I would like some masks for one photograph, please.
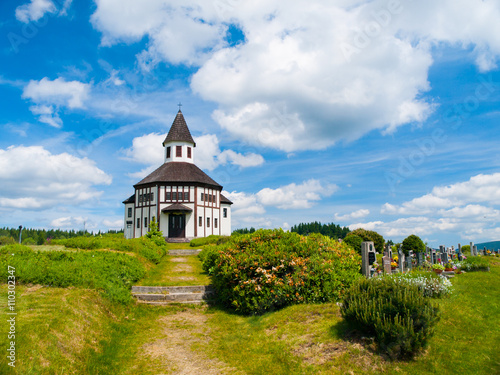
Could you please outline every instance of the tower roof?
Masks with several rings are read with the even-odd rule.
[[[180,108],[175,118],[167,136],[163,143],[163,147],[167,142],[178,141],[187,142],[192,143],[195,148],[196,145],[193,139],[189,130],[186,122],[182,113]]]
[[[191,183],[208,186],[211,186],[217,189],[222,189],[222,186],[220,185],[203,172],[202,170],[192,163],[180,162],[169,162],[171,163],[166,163],[161,166],[134,186],[135,187],[147,184],[162,183]]]

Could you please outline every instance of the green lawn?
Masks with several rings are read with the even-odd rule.
[[[337,304],[305,305],[291,306],[282,310],[255,317],[240,316],[216,307],[182,305],[161,307],[142,305],[115,305],[95,291],[78,288],[53,288],[16,285],[18,319],[16,330],[17,363],[14,372],[6,366],[6,356],[0,357],[0,373],[25,374],[171,374],[182,369],[193,374],[301,374],[496,374],[500,373],[498,346],[500,339],[500,326],[497,321],[500,311],[500,258],[489,258],[492,271],[462,274],[453,279],[454,293],[448,298],[438,301],[443,314],[427,351],[413,360],[392,362],[375,353],[372,341],[355,332],[343,323]],[[6,312],[7,288],[4,283],[0,288],[0,310]],[[4,347],[7,340],[7,324],[0,324],[0,341]],[[168,272],[170,262],[166,259],[155,268],[165,267]]]

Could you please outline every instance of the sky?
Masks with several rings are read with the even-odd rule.
[[[195,163],[224,187],[224,194],[234,202],[232,227],[290,228],[296,223],[318,221],[377,231],[396,243],[415,233],[431,246],[500,240],[500,71],[500,3],[495,0],[327,0],[256,1],[230,0],[148,0],[1,0],[0,9],[0,226],[97,230],[120,229],[123,224],[123,201],[133,193],[133,185],[163,163],[163,140],[180,107],[196,142]]]

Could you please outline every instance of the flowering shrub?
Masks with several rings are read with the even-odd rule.
[[[449,279],[443,276],[428,272],[410,272],[408,273],[385,276],[394,279],[397,283],[417,286],[424,296],[436,298],[442,297],[452,293],[452,285]]]
[[[207,246],[200,255],[205,270],[211,275],[213,284],[217,291],[217,297],[221,303],[245,314],[258,314],[292,304],[326,302],[340,299],[345,291],[360,274],[361,258],[355,251],[346,245],[319,234],[314,234],[306,237],[281,230],[259,230],[253,233],[234,237],[224,244]]]

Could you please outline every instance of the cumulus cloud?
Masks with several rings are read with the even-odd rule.
[[[56,228],[72,228],[83,227],[84,223],[86,224],[87,219],[88,218],[79,216],[77,217],[67,216],[69,217],[62,217],[55,219],[51,221],[50,226]]]
[[[234,165],[243,168],[259,166],[264,163],[264,158],[260,155],[252,152],[240,153],[229,149],[221,150],[217,136],[213,134],[209,134],[193,138],[197,144],[194,153],[194,161],[198,167],[211,171],[221,165]],[[164,163],[164,151],[162,143],[167,134],[150,133],[133,139],[131,148],[125,150],[125,155],[131,160],[149,166],[141,171],[132,175],[134,177],[144,176]]]
[[[67,107],[71,109],[84,108],[84,102],[88,98],[90,91],[90,84],[83,83],[78,81],[67,81],[63,78],[58,78],[52,81],[45,77],[39,81],[31,80],[24,88],[22,98],[29,99],[36,104],[30,107],[30,111],[34,114],[39,116],[39,121],[54,127],[58,128],[62,127],[62,121],[59,116],[59,107]]]
[[[341,140],[354,140],[375,129],[389,134],[406,123],[425,121],[434,109],[432,102],[422,98],[422,94],[429,90],[428,72],[433,63],[432,48],[443,46],[468,50],[482,72],[495,69],[500,52],[500,4],[493,0],[478,1],[460,0],[401,2],[347,0],[339,2],[329,2],[300,0],[289,2],[274,0],[249,2],[235,1],[220,2],[156,0],[141,4],[131,0],[98,0],[96,10],[92,17],[93,26],[101,31],[103,45],[137,41],[146,36],[149,40],[148,48],[139,55],[139,63],[146,67],[160,61],[199,66],[191,81],[191,88],[202,97],[220,105],[212,116],[222,127],[236,136],[256,144],[286,151],[325,148]],[[236,43],[229,43],[228,25],[240,30],[244,37]]]
[[[24,23],[27,23],[31,21],[36,21],[43,17],[47,13],[54,13],[58,10],[51,0],[31,0],[30,2],[17,7],[15,11],[16,19]]]
[[[265,206],[273,206],[282,209],[304,209],[312,207],[315,202],[320,201],[324,197],[330,196],[339,189],[336,185],[330,184],[324,186],[317,180],[311,179],[299,185],[294,183],[274,189],[269,188],[265,188],[259,191],[256,195],[258,202]]]
[[[496,240],[499,231],[497,224],[500,220],[500,173],[482,174],[471,177],[468,181],[460,182],[446,186],[435,186],[430,193],[398,205],[387,203],[382,206],[381,214],[405,216],[396,220],[368,222],[359,222],[351,225],[350,229],[363,228],[378,231],[386,236],[401,239],[410,234],[416,234],[420,236],[427,236],[447,232],[454,234],[458,233],[460,238],[470,240]]]
[[[0,207],[23,209],[42,209],[54,207],[60,204],[80,205],[97,199],[103,193],[94,189],[94,185],[109,185],[112,180],[110,176],[100,169],[96,167],[94,162],[86,158],[78,158],[66,153],[54,155],[40,146],[25,147],[21,146],[12,146],[5,149],[0,149],[0,178],[2,182],[0,189]]]
[[[334,216],[336,221],[349,221],[355,219],[359,219],[368,216],[371,212],[367,209],[359,209],[349,214],[341,215],[335,214]]]

